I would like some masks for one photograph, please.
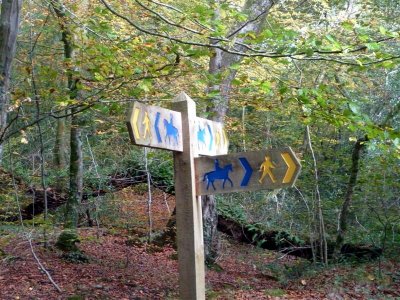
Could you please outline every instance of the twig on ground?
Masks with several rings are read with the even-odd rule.
[[[29,237],[27,238],[30,246],[31,252],[36,261],[40,268],[47,276],[49,280],[57,290],[57,291],[61,293],[62,291],[55,281],[53,279],[49,272],[46,269],[42,264],[36,254],[33,247],[32,243],[32,239]]]

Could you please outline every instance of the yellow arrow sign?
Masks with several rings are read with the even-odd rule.
[[[215,156],[202,156],[195,159],[196,195],[206,195],[232,192],[251,191],[269,189],[287,188],[293,185],[301,169],[301,166],[294,153],[289,147],[283,147],[272,149]]]
[[[197,154],[210,156],[227,154],[228,151],[229,141],[224,131],[223,125],[222,123],[213,121],[198,117],[196,117],[195,123],[194,127],[197,133],[197,137],[196,146]]]
[[[182,152],[183,148],[182,135],[182,120],[180,112],[170,110],[154,106],[145,105],[135,101],[128,112],[127,122],[127,126],[131,140],[134,144],[143,146]]]
[[[140,135],[139,131],[138,126],[137,124],[140,111],[140,109],[138,108],[134,108],[134,112],[132,122],[133,132],[135,136],[135,139],[140,139]]]
[[[221,136],[220,131],[217,131],[215,135],[216,142],[216,146],[219,147],[221,144]]]
[[[290,183],[295,172],[297,167],[290,154],[286,152],[285,153],[281,153],[281,155],[283,159],[288,167],[287,169],[284,177],[282,183]]]

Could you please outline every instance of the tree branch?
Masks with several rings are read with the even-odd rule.
[[[226,38],[218,37],[209,37],[214,42],[210,43],[199,42],[191,40],[185,40],[176,36],[172,36],[147,29],[136,23],[129,18],[116,11],[106,0],[100,0],[110,12],[119,18],[124,20],[130,25],[139,31],[147,34],[187,45],[199,47],[218,49],[229,54],[247,57],[283,58],[291,58],[301,60],[322,60],[357,66],[359,64],[338,59],[319,57],[321,56],[305,58],[301,56],[307,56],[307,52],[303,51],[295,53],[287,53],[269,52],[263,49],[259,50],[252,47],[247,44]],[[367,49],[366,44],[352,49],[348,47],[344,49],[330,51],[314,49],[313,52],[317,54],[325,55],[334,54],[343,54],[359,52]],[[265,14],[265,10],[263,12],[247,22],[237,29],[227,36],[231,37],[250,23],[253,22]],[[374,64],[394,59],[400,58],[400,56],[395,55],[388,58],[363,64],[365,66]],[[189,29],[166,19],[164,20],[168,24],[185,30]],[[379,43],[394,40],[393,36],[388,38],[381,39],[374,41],[369,41],[372,43]],[[245,47],[246,52],[235,50],[234,46]],[[147,10],[150,10],[137,0],[139,5]],[[154,1],[150,1],[156,4],[166,6],[166,5]],[[220,44],[223,43],[233,46],[226,47]],[[157,12],[153,11],[151,12],[160,16]],[[181,10],[174,9],[176,10],[181,13]],[[172,9],[170,6],[167,7]]]

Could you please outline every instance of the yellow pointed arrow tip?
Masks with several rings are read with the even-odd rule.
[[[221,136],[219,131],[217,131],[215,137],[216,135],[216,146],[219,147],[221,142]]]
[[[138,108],[134,108],[134,112],[132,122],[133,131],[135,138],[139,140],[140,138],[140,134],[139,132],[137,123],[140,111],[140,109]]]
[[[284,177],[282,183],[290,183],[295,172],[297,167],[292,158],[290,154],[286,152],[287,153],[281,153],[281,155],[283,159],[288,167],[288,168]]]
[[[227,146],[229,141],[227,135],[224,128],[223,130],[222,128],[223,138],[224,141],[223,142],[225,146],[226,148]]]

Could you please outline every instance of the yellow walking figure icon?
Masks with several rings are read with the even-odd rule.
[[[276,181],[276,179],[273,173],[272,174],[272,169],[274,169],[276,167],[274,163],[272,162],[270,157],[269,156],[265,156],[265,160],[264,161],[261,165],[259,171],[261,172],[262,170],[262,174],[259,180],[259,181],[261,184],[266,175],[270,175],[269,176],[273,183],[277,182]]]
[[[144,120],[143,120],[142,124],[145,125],[145,129],[144,131],[143,138],[145,139],[147,135],[151,138],[150,123],[150,119],[147,112],[145,112]]]

